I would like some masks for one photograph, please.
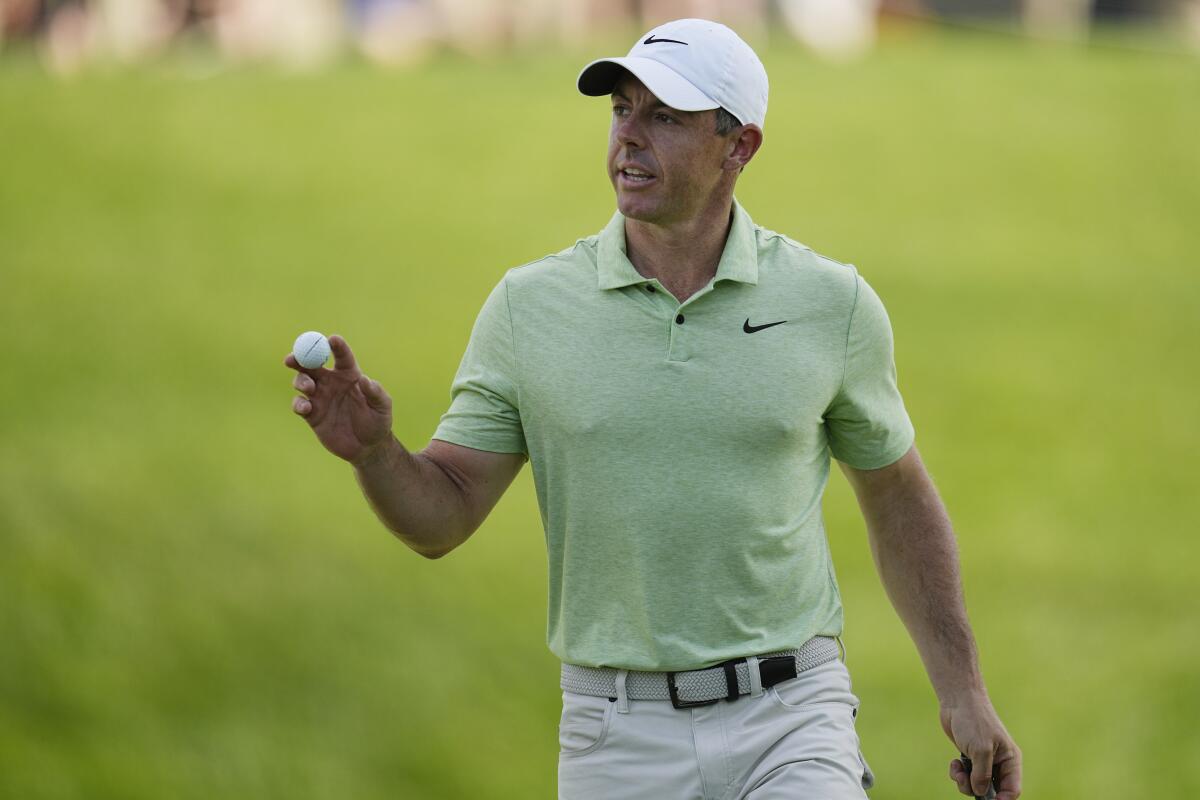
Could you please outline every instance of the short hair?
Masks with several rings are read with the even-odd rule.
[[[731,113],[723,107],[718,107],[715,114],[716,126],[715,130],[717,135],[722,136],[726,136],[741,125],[740,121]]]

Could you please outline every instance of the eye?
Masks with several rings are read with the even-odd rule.
[[[676,120],[665,113],[660,112],[656,114],[656,119],[662,122],[670,124],[675,124]]]
[[[623,116],[628,110],[625,106],[621,105],[613,105],[613,112],[614,116]]]

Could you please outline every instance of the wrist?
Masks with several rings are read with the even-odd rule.
[[[972,647],[970,651],[960,648],[953,652],[939,653],[937,661],[927,660],[927,672],[933,689],[940,705],[944,708],[978,704],[981,700],[987,702],[987,691],[980,668]]]
[[[944,710],[949,710],[968,707],[990,706],[990,698],[986,689],[982,684],[936,690],[940,708]]]
[[[367,470],[387,463],[391,460],[392,450],[398,443],[394,435],[390,433],[378,442],[363,449],[358,456],[350,461],[355,470]]]

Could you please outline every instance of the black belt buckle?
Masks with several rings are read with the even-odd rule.
[[[759,667],[762,687],[768,688],[776,684],[798,676],[795,658],[790,656],[776,656],[759,659]]]
[[[676,672],[667,672],[667,678],[669,693],[673,707],[680,709],[704,706],[714,704],[721,699],[732,701],[738,699],[739,695],[735,666],[738,662],[744,662],[743,657],[729,660],[705,669],[723,668],[725,675],[727,687],[727,694],[725,698],[716,697],[708,700],[692,701],[686,701],[680,700],[675,680]],[[691,671],[705,671],[703,670],[687,670]]]

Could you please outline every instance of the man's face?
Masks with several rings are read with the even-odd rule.
[[[667,107],[635,77],[626,71],[617,83],[612,94],[612,118],[607,159],[608,172],[616,192],[618,209],[625,217],[655,224],[668,224],[696,217],[709,201],[726,172],[723,168],[732,145],[730,139],[715,133],[715,111],[685,112]]]

